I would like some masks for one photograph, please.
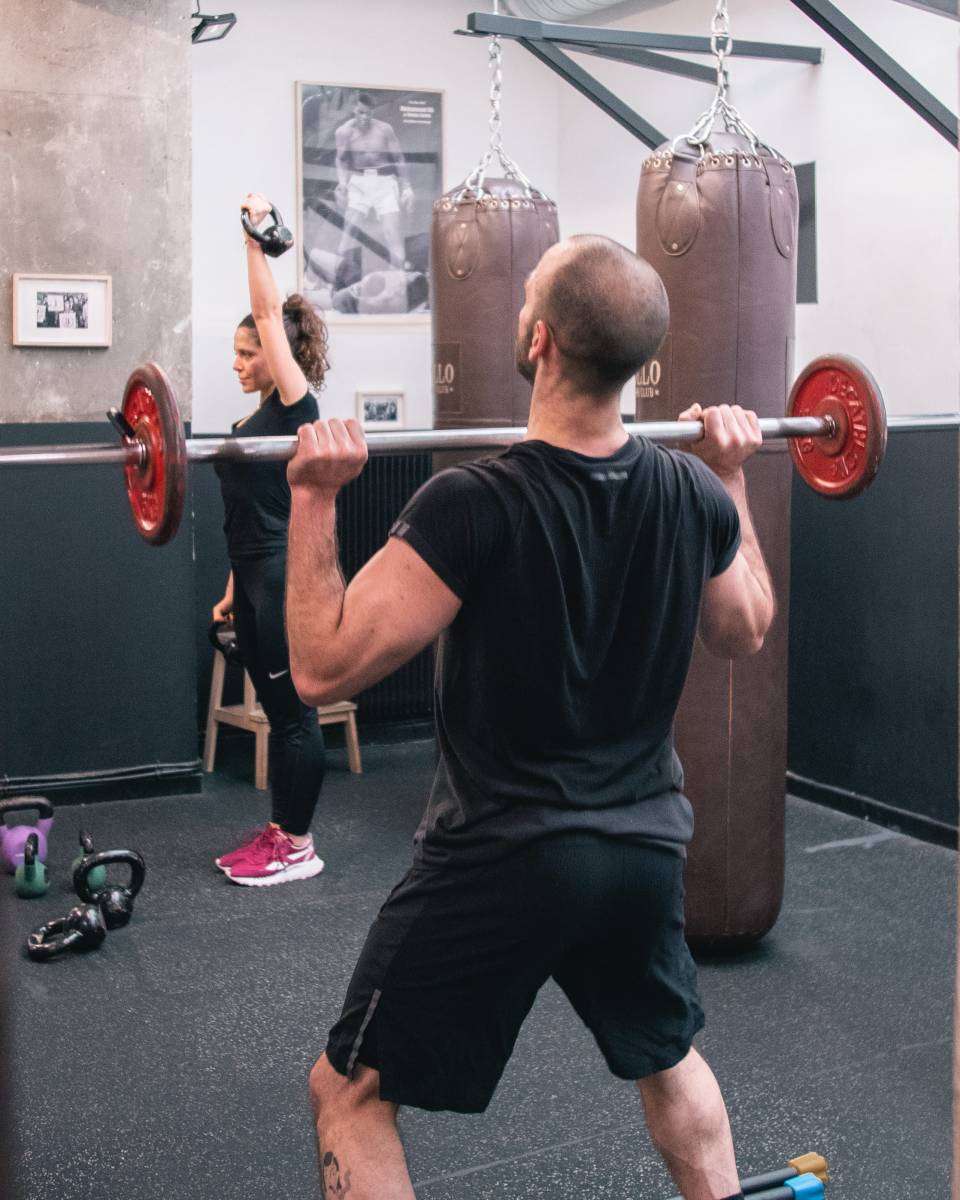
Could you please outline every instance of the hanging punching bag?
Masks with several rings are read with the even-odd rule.
[[[792,375],[799,200],[792,166],[762,144],[726,102],[722,87],[709,122],[718,111],[727,119],[725,132],[700,132],[659,148],[643,163],[637,198],[637,250],[662,276],[672,311],[668,334],[658,353],[637,378],[637,419],[673,419],[690,404],[739,404],[764,416],[783,416]],[[774,925],[782,902],[784,875],[784,822],[787,722],[787,649],[791,467],[787,447],[767,443],[745,466],[751,511],[777,596],[778,612],[759,655],[730,662],[709,656],[698,643],[675,724],[676,746],[685,772],[685,789],[695,812],[695,830],[686,868],[687,939],[708,949],[729,947],[761,937]]]
[[[464,185],[435,201],[432,226],[433,365],[434,425],[439,428],[525,425],[529,410],[531,387],[514,366],[518,315],[523,303],[523,283],[546,249],[558,240],[557,212],[552,201],[513,179],[486,179],[480,193]]]
[[[510,426],[526,424],[532,387],[516,371],[515,354],[518,315],[523,304],[523,281],[558,237],[557,206],[532,184],[504,148],[501,135],[502,45],[496,36],[490,42],[491,92],[490,143],[481,160],[463,183],[434,202],[431,240],[434,424],[435,428]],[[496,157],[504,178],[487,178],[487,168]],[[435,457],[437,465],[474,454]]]

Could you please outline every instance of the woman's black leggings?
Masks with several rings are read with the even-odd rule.
[[[233,564],[234,592],[234,618],[239,650],[270,724],[269,749],[273,820],[287,833],[300,836],[308,832],[325,774],[325,745],[316,710],[302,703],[292,683],[284,626],[285,552],[257,560]]]

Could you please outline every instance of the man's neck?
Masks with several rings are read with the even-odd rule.
[[[622,447],[628,439],[619,410],[619,392],[605,399],[563,389],[541,386],[539,378],[534,386],[526,436],[526,440],[538,440],[591,457],[609,457]]]

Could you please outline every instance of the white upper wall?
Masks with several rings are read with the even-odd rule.
[[[958,408],[960,301],[958,281],[958,155],[949,144],[787,0],[730,0],[733,38],[823,46],[827,57],[821,67],[733,58],[732,99],[761,136],[795,162],[817,162],[818,304],[797,307],[797,368],[816,355],[837,350],[861,358],[876,376],[894,415],[946,411]],[[251,188],[268,193],[292,227],[296,221],[296,80],[444,90],[444,188],[452,187],[473,167],[487,145],[489,75],[485,42],[453,35],[471,9],[489,9],[485,0],[275,0],[233,0],[239,23],[222,43],[193,47],[194,429],[221,431],[249,407],[231,374],[233,329],[248,307],[238,214],[239,200]],[[515,44],[504,43],[504,145],[534,182],[558,200],[562,234],[598,230],[633,246],[636,184],[646,148]],[[357,389],[397,388],[406,392],[408,428],[432,424],[430,325],[353,324],[331,326],[331,371],[321,404],[325,415],[353,415]],[[957,109],[958,23],[888,0],[842,0],[841,9],[950,108]],[[669,137],[685,132],[713,97],[707,84],[585,57],[577,60]],[[619,27],[707,35],[715,0],[675,0],[613,9]],[[296,254],[272,261],[283,292],[296,289]]]
[[[731,31],[735,39],[822,46],[826,55],[821,67],[741,58],[729,60],[733,102],[760,137],[796,163],[815,161],[817,186],[818,304],[797,306],[796,369],[820,353],[843,352],[861,359],[878,379],[889,413],[907,415],[958,409],[960,301],[958,283],[958,154],[950,144],[787,0],[730,0]],[[639,167],[648,149],[568,87],[560,97],[561,148],[559,205],[563,233],[594,230],[635,245],[635,199]],[[957,110],[957,67],[960,26],[954,21],[888,0],[839,0],[841,10],[953,112]],[[712,101],[715,89],[707,84],[580,56],[577,60],[669,138],[686,132]],[[708,36],[715,0],[678,0],[611,23],[612,27]]]
[[[295,82],[308,81],[444,91],[444,190],[461,181],[478,162],[489,143],[489,73],[486,41],[454,35],[474,6],[467,0],[351,0],[232,0],[238,23],[223,42],[193,46],[194,118],[193,238],[194,242],[194,429],[199,432],[223,431],[250,407],[232,376],[232,338],[237,323],[249,309],[238,205],[247,191],[260,190],[270,197],[292,229],[296,230],[297,175]],[[432,426],[430,319],[414,324],[366,322],[330,325],[331,370],[320,402],[324,416],[354,416],[356,390],[399,389],[406,393],[406,427]],[[532,181],[553,197],[558,189],[558,81],[520,47],[504,45],[503,136],[506,149]],[[272,260],[275,278],[284,295],[297,287],[297,253]]]

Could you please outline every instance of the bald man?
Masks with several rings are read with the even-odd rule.
[[[335,496],[365,463],[366,449],[355,421],[304,425],[289,472],[293,501],[288,560],[287,617],[294,683],[307,704],[328,703],[367,688],[439,637],[435,711],[440,758],[408,873],[392,892],[370,928],[342,1009],[310,1080],[327,1199],[342,1189],[354,1200],[410,1200],[414,1196],[396,1126],[398,1105],[470,1113],[487,1107],[539,988],[553,977],[589,1029],[614,1076],[637,1083],[652,1136],[686,1200],[723,1200],[740,1195],[729,1123],[717,1080],[691,1043],[703,1023],[694,965],[684,941],[682,867],[693,823],[670,733],[697,633],[712,652],[729,658],[758,651],[774,615],[774,594],[749,515],[742,464],[761,442],[756,416],[737,408],[707,408],[696,457],[628,437],[618,411],[621,387],[653,356],[667,328],[668,306],[661,280],[647,263],[609,239],[583,235],[552,246],[529,277],[518,326],[517,366],[534,385],[526,439],[502,454],[443,471],[422,487],[400,515],[386,544],[345,588],[335,555]]]

